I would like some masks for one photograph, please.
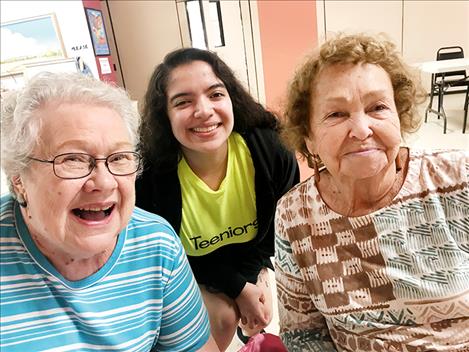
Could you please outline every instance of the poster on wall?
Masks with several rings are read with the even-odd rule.
[[[100,10],[88,8],[85,8],[86,15],[88,26],[92,40],[94,51],[96,56],[106,56],[110,55],[110,51],[104,24],[102,13]]]
[[[0,24],[1,26],[1,76],[18,74],[22,73],[27,65],[66,58],[66,54],[56,19],[55,14],[48,14]]]

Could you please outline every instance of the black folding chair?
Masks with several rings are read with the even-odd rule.
[[[465,133],[468,107],[469,81],[465,70],[459,70],[457,71],[452,71],[432,74],[430,94],[430,101],[425,113],[425,122],[427,122],[427,118],[428,112],[433,112],[438,115],[438,120],[442,116],[444,120],[444,133],[446,133],[447,121],[446,114],[443,107],[443,100],[445,93],[447,93],[450,88],[455,87],[466,87],[466,97],[464,105],[464,114],[463,133]],[[464,58],[464,52],[462,47],[458,46],[451,46],[449,47],[442,47],[437,52],[436,60],[443,60]],[[438,111],[432,108],[434,95],[438,97]]]

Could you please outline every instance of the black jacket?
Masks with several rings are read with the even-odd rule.
[[[277,200],[295,184],[299,182],[299,171],[296,159],[294,154],[286,150],[279,140],[277,132],[270,129],[264,129],[256,128],[249,132],[242,134],[250,151],[255,171],[255,184],[258,230],[257,236],[248,242],[223,246],[212,252],[203,256],[188,256],[189,261],[197,282],[214,288],[234,299],[240,294],[247,281],[255,283],[259,272],[263,266],[272,268],[270,257],[274,255],[274,217]],[[136,181],[137,206],[161,216],[170,222],[178,234],[180,229],[182,213],[182,205],[181,190],[176,168],[170,171],[160,170],[154,170],[150,164]],[[248,276],[246,272],[252,273],[254,270],[254,275]]]

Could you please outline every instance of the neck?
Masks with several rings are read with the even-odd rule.
[[[31,237],[41,253],[47,258],[58,272],[66,279],[72,281],[77,281],[85,278],[97,272],[100,268],[104,266],[109,259],[115,247],[117,240],[108,248],[91,256],[87,256],[73,255],[61,250],[56,246],[51,245],[44,241],[30,231]]]
[[[57,256],[45,255],[61,275],[68,280],[73,281],[77,281],[90,276],[95,273],[106,264],[112,254],[112,250],[107,250],[89,258],[76,259],[71,256]]]
[[[187,163],[195,174],[209,186],[213,190],[218,190],[226,175],[228,158],[228,141],[225,144],[213,153],[204,153],[188,151],[184,151],[184,156]]]
[[[396,168],[396,164],[394,161],[380,173],[370,178],[352,180],[348,178],[334,177],[328,173],[322,174],[318,187],[322,197],[328,206],[333,210],[340,214],[347,216],[360,216],[368,214],[389,204],[399,191],[405,178],[406,168]],[[401,160],[406,164],[407,156],[407,149],[404,153],[400,153]]]

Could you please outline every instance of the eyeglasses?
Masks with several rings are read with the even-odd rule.
[[[96,166],[98,161],[104,161],[107,168],[112,175],[119,176],[127,176],[135,173],[140,169],[141,163],[141,157],[138,153],[129,151],[124,151],[111,154],[105,158],[97,158],[85,153],[66,153],[55,156],[52,160],[44,160],[32,157],[29,157],[29,159],[40,162],[49,163],[53,164],[53,171],[56,176],[63,179],[76,179],[83,178],[91,174],[91,173]]]

